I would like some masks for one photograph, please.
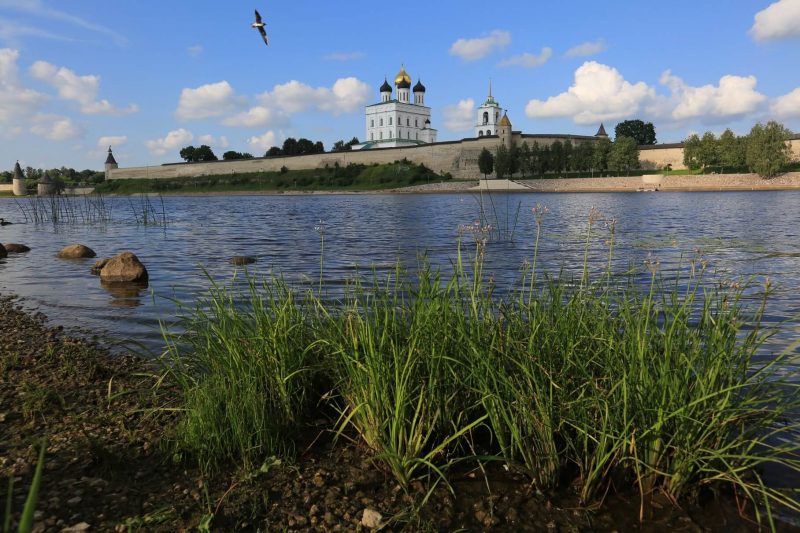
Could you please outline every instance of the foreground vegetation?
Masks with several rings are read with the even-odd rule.
[[[201,176],[187,178],[111,180],[97,186],[95,192],[103,194],[111,193],[126,194],[151,192],[166,193],[196,193],[230,191],[306,191],[347,190],[358,191],[392,189],[411,185],[444,181],[451,179],[450,174],[440,175],[421,165],[417,165],[403,159],[390,164],[374,165],[349,164],[345,168],[337,165],[321,169],[289,170],[284,167],[283,171]]]
[[[296,455],[299,436],[324,412],[332,413],[327,430],[368,450],[374,464],[392,477],[403,490],[450,485],[450,473],[466,464],[486,468],[497,462],[527,478],[536,491],[573,486],[583,506],[599,506],[611,493],[633,489],[639,494],[640,517],[644,517],[653,498],[664,495],[673,502],[696,498],[704,486],[732,491],[761,524],[772,525],[772,510],[782,506],[800,512],[797,487],[786,490],[766,485],[760,473],[767,464],[800,474],[795,415],[800,407],[798,384],[784,380],[779,369],[787,357],[775,354],[767,363],[754,356],[771,332],[760,324],[770,289],[755,309],[744,305],[742,287],[705,284],[705,262],[694,257],[681,281],[662,283],[655,262],[648,263],[648,283],[621,282],[610,270],[593,278],[586,257],[600,218],[593,212],[588,222],[583,273],[576,279],[546,276],[537,271],[536,250],[514,291],[500,298],[483,272],[487,227],[463,228],[473,259],[465,260],[460,250],[451,275],[445,276],[423,263],[413,275],[398,268],[391,277],[354,283],[341,301],[326,298],[323,290],[294,288],[278,279],[250,280],[246,295],[215,285],[205,300],[184,311],[178,334],[167,333],[166,373],[181,387],[181,420],[171,438],[176,452],[199,462],[203,471],[212,472],[233,461],[247,470]],[[608,221],[609,261],[613,253],[614,223]],[[536,209],[537,247],[544,211]]]

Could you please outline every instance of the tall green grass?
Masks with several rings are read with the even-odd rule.
[[[405,488],[415,479],[446,480],[450,466],[463,461],[501,460],[542,488],[553,488],[567,480],[576,483],[585,506],[598,505],[611,490],[635,490],[640,494],[642,517],[653,494],[659,491],[675,501],[694,495],[701,486],[724,484],[752,503],[758,520],[772,523],[771,509],[781,505],[800,512],[799,492],[769,487],[760,475],[766,464],[800,474],[797,414],[800,410],[799,384],[782,377],[780,370],[790,350],[758,359],[771,332],[760,325],[770,292],[757,304],[743,298],[745,288],[715,284],[698,261],[692,260],[679,280],[664,282],[651,262],[649,283],[634,282],[634,277],[612,284],[614,223],[607,220],[609,271],[590,280],[589,249],[602,219],[593,211],[587,225],[584,267],[579,278],[537,272],[538,241],[545,211],[537,206],[534,256],[514,291],[499,297],[483,272],[486,229],[470,227],[460,243],[452,274],[446,276],[423,261],[414,275],[399,268],[386,278],[354,283],[339,302],[321,299],[323,288],[291,287],[279,280],[251,281],[246,295],[216,286],[181,324],[184,334],[170,338],[170,367],[184,391],[185,413],[175,439],[210,468],[229,460],[252,465],[270,455],[291,455],[294,439],[305,429],[310,407],[325,402],[338,411],[328,428],[361,444]]]

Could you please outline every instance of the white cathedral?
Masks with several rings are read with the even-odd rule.
[[[425,86],[419,81],[411,88],[411,79],[403,66],[395,78],[396,98],[392,96],[392,88],[386,79],[380,88],[380,102],[366,106],[366,137],[363,143],[353,146],[353,150],[360,149],[410,146],[437,142],[437,130],[432,128],[430,120],[431,108],[424,105]],[[413,95],[409,94],[410,88]]]

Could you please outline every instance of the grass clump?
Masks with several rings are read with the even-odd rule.
[[[747,303],[744,287],[717,284],[706,276],[705,262],[695,257],[680,280],[662,281],[656,263],[617,284],[611,271],[615,223],[608,221],[607,273],[590,280],[589,250],[602,215],[592,212],[587,227],[583,270],[578,278],[537,273],[536,256],[545,211],[537,207],[534,257],[514,289],[500,296],[482,271],[487,245],[485,228],[472,228],[475,252],[465,261],[460,243],[452,274],[446,277],[424,262],[413,275],[398,268],[388,279],[354,283],[341,301],[322,300],[323,288],[293,288],[278,280],[250,284],[250,292],[239,300],[217,286],[181,325],[186,332],[170,345],[171,365],[185,392],[185,416],[177,440],[209,465],[229,460],[255,465],[267,456],[287,454],[306,421],[309,405],[327,402],[340,412],[328,428],[361,444],[403,488],[415,480],[447,481],[448,468],[457,462],[502,461],[544,490],[574,483],[585,506],[599,505],[610,491],[635,490],[640,496],[642,519],[653,495],[658,492],[676,501],[696,495],[701,487],[724,485],[752,504],[758,519],[771,522],[771,508],[781,505],[800,512],[796,487],[784,490],[768,486],[760,474],[767,464],[800,475],[800,446],[797,442],[798,384],[781,376],[790,350],[762,357],[771,330],[761,328],[770,290],[765,288],[761,302]]]

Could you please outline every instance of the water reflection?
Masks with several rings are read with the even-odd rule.
[[[101,280],[100,286],[108,292],[112,297],[109,301],[110,305],[118,306],[133,307],[142,305],[142,297],[143,293],[149,286],[148,282],[110,282]]]

